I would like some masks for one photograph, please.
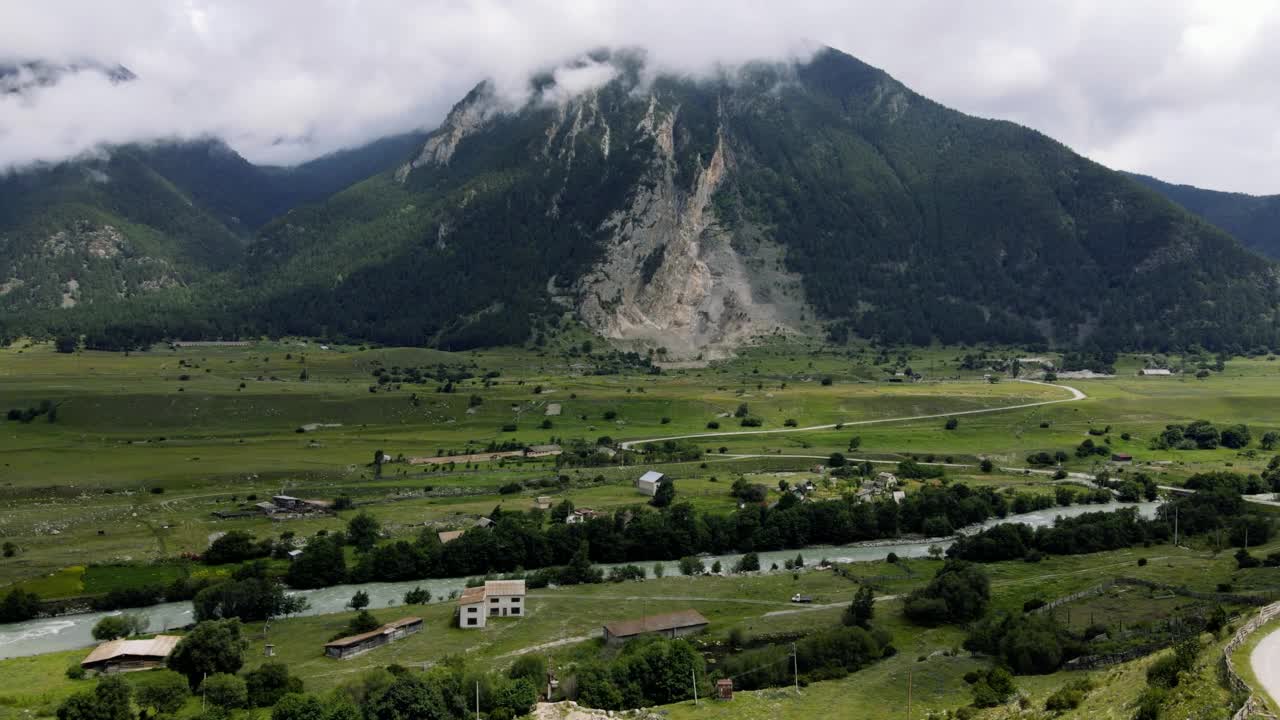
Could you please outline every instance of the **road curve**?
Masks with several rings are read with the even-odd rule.
[[[838,425],[846,427],[941,418],[1006,411],[1082,400],[1087,398],[1086,394],[1074,387],[1038,381],[1019,379],[1020,382],[1064,389],[1071,393],[1073,397],[1007,406],[933,414],[853,421],[801,427],[760,430],[715,432],[679,435],[624,441],[619,444],[622,449],[630,449],[637,445],[660,441],[720,437],[793,433],[833,429]]]
[[[1262,688],[1270,698],[1280,698],[1280,630],[1274,630],[1260,641],[1252,651],[1249,660],[1255,675]]]

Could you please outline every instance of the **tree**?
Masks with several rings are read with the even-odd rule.
[[[351,598],[347,605],[350,609],[358,611],[368,607],[370,603],[370,599],[368,593],[362,590],[358,590]]]
[[[551,508],[550,515],[550,520],[554,523],[563,523],[567,517],[571,515],[575,508],[574,504],[570,499],[565,499]]]
[[[385,690],[371,698],[364,708],[366,720],[450,720],[453,716],[438,686],[415,674],[405,673],[395,678],[391,685]]]
[[[603,572],[591,564],[590,559],[588,542],[584,540],[579,543],[578,548],[568,563],[562,570],[560,574],[560,584],[567,585],[599,583],[603,578]]]
[[[1260,448],[1269,451],[1276,450],[1280,445],[1280,432],[1274,431],[1267,431],[1262,437],[1260,441]]]
[[[140,615],[121,614],[103,617],[93,628],[92,633],[94,639],[102,641],[126,637],[143,633],[149,624],[149,620],[145,617]]]
[[[413,589],[405,593],[404,598],[404,603],[410,605],[422,605],[431,602],[432,595],[429,589],[422,588],[416,585]]]
[[[262,547],[256,543],[253,535],[241,530],[232,530],[214,540],[205,551],[203,559],[206,564],[213,565],[232,563],[238,563],[264,555]]]
[[[18,547],[13,541],[4,541],[2,548],[3,557],[8,558],[14,557],[17,553]]]
[[[984,613],[990,600],[990,585],[986,573],[979,567],[968,562],[959,560],[948,560],[926,587],[912,592],[904,602],[904,613],[909,619],[922,624],[931,625],[946,622],[962,622],[975,619]]]
[[[25,621],[33,618],[39,613],[40,599],[38,595],[15,587],[0,600],[0,623],[9,623]]]
[[[853,436],[850,440],[847,449],[851,452],[856,450],[860,447],[862,440],[860,436]]]
[[[1222,429],[1220,438],[1220,442],[1223,447],[1234,449],[1241,449],[1247,447],[1250,443],[1252,438],[1250,430],[1247,425],[1241,424],[1237,424]]]
[[[201,622],[179,642],[170,655],[167,662],[169,668],[184,675],[191,687],[196,688],[206,674],[236,673],[243,665],[243,654],[248,642],[243,638],[241,622],[236,619]]]
[[[670,506],[674,500],[676,495],[674,484],[669,480],[664,480],[657,485],[654,497],[650,500],[650,505],[660,508],[664,508]]]
[[[705,567],[701,559],[695,556],[687,556],[680,559],[678,566],[681,573],[686,576],[698,576],[705,573]]]
[[[528,653],[517,657],[508,670],[508,677],[512,679],[525,679],[539,686],[546,682],[547,676],[547,667],[545,659],[536,653]]]
[[[102,678],[91,692],[79,692],[68,697],[58,708],[56,712],[58,720],[133,720],[134,716],[131,704],[132,694],[132,686],[120,675],[109,675]]]
[[[135,690],[135,697],[138,706],[143,709],[152,708],[159,714],[173,714],[182,708],[190,694],[187,681],[181,674],[167,669],[147,672],[147,682],[138,684]]]
[[[743,555],[734,566],[733,572],[738,573],[752,572],[760,570],[760,562],[758,553],[750,552]]]
[[[833,468],[842,467],[846,465],[846,458],[841,452],[833,452],[829,457],[827,463],[828,467]]]
[[[60,335],[55,340],[55,351],[59,353],[66,354],[74,353],[78,347],[79,341],[77,337],[72,335]]]
[[[266,620],[288,612],[296,612],[299,608],[294,607],[295,600],[286,598],[282,585],[277,580],[260,577],[249,577],[244,579],[221,582],[201,590],[193,599],[194,617],[198,621],[232,618],[238,618],[245,621]]]
[[[247,686],[245,680],[236,675],[227,673],[216,673],[205,678],[199,688],[204,699],[216,706],[228,709],[245,707],[248,703]]]
[[[375,546],[381,533],[380,523],[372,515],[362,511],[349,521],[347,529],[347,541],[360,552],[367,552]]]
[[[316,536],[309,541],[298,558],[290,564],[286,578],[289,585],[295,588],[316,588],[338,584],[346,580],[346,572],[345,557],[341,547],[332,536]]]
[[[845,611],[842,619],[844,624],[848,626],[857,626],[866,629],[870,629],[870,623],[874,614],[874,593],[870,586],[861,584],[850,605]]]
[[[349,621],[345,630],[338,637],[344,636],[357,635],[372,631],[382,626],[380,621],[371,613],[367,610],[361,610]]]
[[[944,426],[946,430],[953,430],[957,429],[958,425],[958,419],[954,417],[949,417],[946,421]]]
[[[994,465],[993,461],[988,458],[983,458],[980,463],[980,470],[985,473],[991,473],[994,469]]]
[[[279,662],[268,662],[245,674],[248,705],[255,707],[266,707],[274,705],[287,694],[303,692],[303,683],[301,679],[290,675],[288,666]]]
[[[324,720],[330,715],[324,704],[314,696],[292,693],[284,695],[274,706],[271,715],[271,720]]]

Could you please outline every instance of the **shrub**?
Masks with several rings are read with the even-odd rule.
[[[733,572],[738,573],[751,572],[760,570],[760,563],[758,553],[750,552],[743,555],[734,566]]]
[[[707,423],[706,426],[709,429],[720,429],[720,422],[713,420]]]
[[[1056,691],[1047,698],[1045,704],[1045,710],[1053,712],[1060,712],[1077,708],[1086,696],[1094,687],[1088,678],[1082,678],[1071,682]]]
[[[248,702],[247,686],[245,680],[237,676],[226,673],[218,673],[209,676],[201,682],[200,689],[201,693],[208,702],[223,708],[238,708],[245,707]]]

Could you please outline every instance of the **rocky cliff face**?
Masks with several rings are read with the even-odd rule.
[[[665,347],[673,358],[718,357],[759,336],[797,331],[803,303],[773,292],[779,282],[795,282],[785,274],[754,271],[774,265],[760,261],[779,251],[761,238],[750,247],[738,241],[716,217],[711,198],[733,165],[722,127],[717,128],[714,149],[709,158],[699,158],[692,186],[683,188],[678,181],[674,134],[680,106],[662,109],[651,94],[646,113],[634,130],[651,138],[654,154],[646,183],[634,192],[628,205],[611,216],[602,228],[608,235],[602,259],[578,281],[576,307],[582,320],[603,336],[654,348]]]

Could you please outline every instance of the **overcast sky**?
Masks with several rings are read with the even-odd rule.
[[[879,66],[924,95],[971,114],[1008,119],[1036,128],[1109,166],[1210,188],[1280,194],[1280,42],[1280,2],[978,0],[876,3],[722,0],[676,2],[557,0],[496,1],[356,0],[16,0],[0,3],[0,60],[96,61],[123,64],[139,76],[134,82],[112,87],[100,74],[82,73],[51,88],[0,97],[0,168],[74,156],[103,143],[216,134],[254,162],[289,164],[415,126],[433,128],[462,93],[487,76],[516,88],[528,74],[598,46],[642,46],[663,66],[693,73],[754,58],[787,57],[824,43]]]

